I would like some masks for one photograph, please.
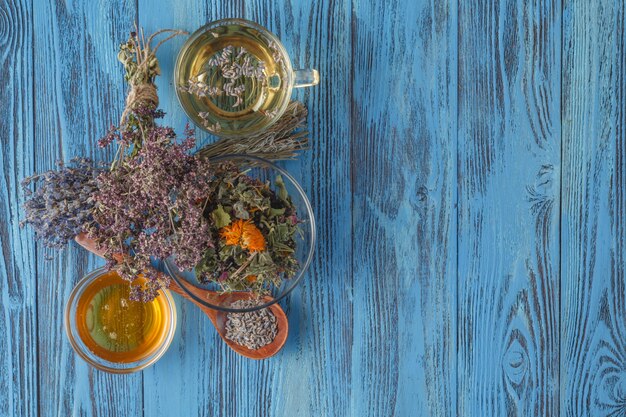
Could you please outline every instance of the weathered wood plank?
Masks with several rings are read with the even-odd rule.
[[[352,413],[359,416],[456,416],[456,225],[457,31],[457,2],[405,1],[389,1],[384,3],[354,2],[352,25],[353,68],[351,72],[353,97],[351,146],[353,205],[354,330],[352,360]]]
[[[199,310],[179,299],[179,335],[166,357],[142,375],[110,376],[91,369],[73,355],[62,329],[63,304],[77,279],[99,263],[75,248],[48,263],[42,250],[36,265],[32,233],[18,231],[19,179],[33,171],[52,167],[54,160],[79,155],[108,157],[94,147],[95,139],[120,115],[125,93],[121,69],[115,58],[117,44],[125,38],[136,14],[133,0],[101,2],[5,2],[0,5],[1,160],[0,215],[0,292],[3,316],[0,325],[0,415],[290,415],[603,415],[619,412],[624,402],[621,385],[626,367],[624,342],[625,164],[625,7],[624,2],[563,0],[563,186],[560,165],[561,0],[458,2],[419,1],[361,2],[240,0],[236,2],[139,1],[139,17],[147,32],[170,26],[192,30],[216,18],[244,16],[267,26],[282,38],[297,64],[318,66],[322,73],[322,86],[295,94],[309,104],[313,149],[287,167],[301,180],[318,214],[320,242],[310,275],[286,303],[292,332],[284,353],[266,362],[250,362],[228,351]],[[172,81],[173,62],[183,39],[167,44],[159,54],[164,72],[159,81],[161,105],[169,113],[165,121],[181,132],[186,119],[175,98]],[[561,257],[559,253],[559,189],[562,193]],[[559,262],[563,273],[559,291]]]
[[[626,188],[626,29],[626,4],[622,1],[564,1],[563,43],[563,160],[562,243],[562,264],[561,393],[562,416],[623,415],[625,402],[624,389],[626,370],[626,289],[625,269],[626,265]]]
[[[32,74],[33,64],[32,38],[33,34],[32,1],[10,1],[0,2],[0,207],[0,343],[0,416],[36,415],[38,406],[37,373],[37,320],[35,256],[35,248],[32,231],[20,231],[19,222],[21,216],[20,207],[24,199],[19,185],[22,178],[32,172],[34,163],[34,153],[32,139],[33,130]]]
[[[290,325],[290,336],[285,353],[271,371],[270,377],[276,381],[267,401],[267,416],[353,416],[351,401],[352,373],[351,365],[353,336],[352,297],[353,293],[352,264],[350,153],[351,123],[351,11],[349,2],[319,1],[288,1],[250,0],[245,2],[246,17],[267,27],[283,41],[295,68],[316,68],[320,72],[321,82],[317,87],[295,90],[294,97],[303,101],[309,108],[309,127],[311,134],[311,149],[302,153],[298,160],[284,165],[301,183],[311,201],[315,215],[318,220],[316,253],[308,274],[299,288],[289,297],[288,310]]]
[[[39,2],[34,9],[34,24],[35,72],[34,76],[36,169],[40,171],[51,168],[57,159],[68,160],[75,156],[87,156],[108,160],[113,156],[97,148],[96,141],[111,124],[119,120],[125,97],[123,71],[116,58],[118,45],[125,40],[133,25],[136,10],[134,1],[121,0],[94,3],[88,2]],[[39,384],[40,396],[39,411],[41,416],[81,415],[124,416],[142,414],[142,375],[116,376],[96,371],[75,355],[68,342],[63,327],[63,309],[70,292],[77,281],[88,271],[101,264],[82,250],[72,247],[61,255],[44,250],[37,261],[39,334]],[[45,261],[44,256],[54,256],[54,261]]]
[[[459,134],[458,307],[458,415],[479,416],[555,416],[559,415],[559,258],[560,90],[561,1],[545,0],[522,1],[502,0],[498,1],[459,2]]]

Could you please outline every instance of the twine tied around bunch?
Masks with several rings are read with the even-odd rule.
[[[157,92],[154,80],[161,73],[156,53],[162,44],[177,36],[189,33],[183,30],[163,29],[154,33],[146,40],[142,30],[132,32],[126,44],[121,45],[118,59],[124,66],[126,72],[125,77],[130,86],[129,92],[126,99],[126,104],[120,120],[120,127],[126,126],[129,114],[140,107],[144,107],[156,109],[159,103]],[[170,33],[167,37],[163,39],[153,48],[151,44],[154,38],[163,33]]]
[[[145,107],[157,109],[159,102],[156,85],[151,82],[133,85],[132,84],[126,99],[126,104],[120,120],[120,126],[125,126],[129,113],[138,108]]]

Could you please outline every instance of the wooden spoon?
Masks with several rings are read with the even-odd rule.
[[[215,310],[204,305],[194,299],[183,289],[178,284],[175,280],[171,279],[169,289],[198,306],[209,318],[220,336],[229,347],[237,353],[248,358],[258,360],[268,358],[274,355],[282,349],[286,341],[288,334],[288,320],[284,311],[280,305],[276,303],[268,307],[277,320],[277,334],[273,341],[267,345],[255,350],[240,345],[230,340],[225,337],[225,325],[227,313]],[[221,294],[217,292],[190,286],[189,290],[198,298],[210,300],[219,304],[220,301],[228,300],[230,302],[253,298],[254,294],[250,292],[236,292],[228,294]],[[97,249],[94,241],[90,239],[84,233],[80,233],[75,239],[78,244],[87,250],[103,258],[103,251]],[[262,299],[267,302],[273,299],[267,296]],[[123,256],[119,254],[120,259]]]

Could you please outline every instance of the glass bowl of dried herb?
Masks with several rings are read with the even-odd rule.
[[[212,186],[203,203],[203,214],[209,221],[210,244],[204,250],[200,262],[191,270],[185,270],[178,267],[173,256],[165,260],[165,270],[191,298],[208,307],[225,312],[246,312],[265,308],[281,300],[295,288],[305,275],[313,256],[316,239],[315,219],[310,203],[303,189],[289,173],[268,160],[248,155],[222,155],[210,160],[213,171]],[[237,302],[242,292],[250,293],[256,302],[243,305]]]

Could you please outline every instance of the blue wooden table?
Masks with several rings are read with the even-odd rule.
[[[0,410],[1,416],[378,416],[597,416],[626,414],[626,6],[624,0],[351,0],[139,0],[81,1],[2,0],[0,7]],[[137,19],[148,33],[164,27],[192,30],[211,20],[236,16],[258,21],[281,37],[298,67],[318,67],[323,79],[318,87],[294,94],[309,106],[313,146],[296,161],[285,164],[308,192],[318,220],[319,242],[314,262],[303,284],[284,303],[292,328],[285,349],[275,357],[258,363],[233,354],[220,340],[205,315],[178,297],[179,319],[176,340],[160,362],[141,373],[123,376],[97,372],[75,356],[63,332],[63,306],[78,278],[102,263],[74,246],[59,255],[34,244],[32,230],[20,230],[20,178],[77,155],[112,158],[94,144],[122,111],[126,90],[116,52]],[[182,132],[186,119],[173,94],[172,69],[181,38],[159,50],[163,73],[157,83],[166,122]]]

